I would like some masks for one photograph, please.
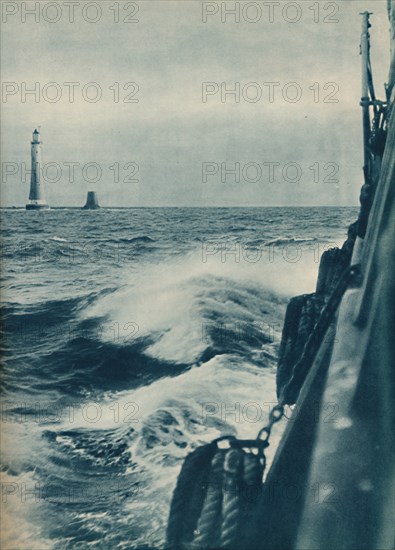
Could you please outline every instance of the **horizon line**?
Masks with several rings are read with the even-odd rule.
[[[203,205],[199,206],[193,205],[141,205],[119,206],[114,205],[102,206],[94,210],[117,209],[146,208],[215,208],[359,208],[360,204],[350,205],[334,205],[319,204],[315,205]],[[90,210],[81,206],[65,205],[63,206],[50,206],[49,210],[62,209],[73,209]],[[19,206],[11,205],[9,206],[0,206],[0,209],[9,209],[26,210],[26,206]]]

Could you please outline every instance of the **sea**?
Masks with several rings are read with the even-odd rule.
[[[163,549],[171,496],[184,458],[191,450],[224,434],[255,438],[276,402],[275,373],[279,345],[287,301],[296,294],[314,292],[321,253],[334,246],[341,246],[347,235],[347,226],[357,218],[357,207],[279,208],[105,208],[90,211],[73,208],[58,208],[40,212],[2,208],[2,370],[1,449],[3,549]],[[267,457],[270,464],[287,418],[274,429]]]

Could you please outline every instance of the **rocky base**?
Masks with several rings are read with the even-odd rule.
[[[50,210],[50,206],[47,204],[26,204],[26,210]]]

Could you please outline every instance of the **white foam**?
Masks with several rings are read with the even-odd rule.
[[[1,472],[0,477],[2,489],[1,516],[1,544],[2,550],[44,550],[49,549],[54,547],[54,542],[46,539],[43,535],[39,526],[32,516],[38,505],[32,496],[23,496],[23,492],[28,489],[33,490],[37,482],[32,472],[28,472],[18,475],[14,475]]]
[[[275,377],[273,369],[260,367],[241,362],[237,357],[225,354],[215,357],[200,367],[195,367],[174,378],[167,377],[140,388],[117,393],[116,397],[102,402],[100,419],[93,425],[85,420],[76,409],[72,425],[73,429],[85,428],[104,429],[122,428],[135,433],[131,449],[134,462],[141,460],[143,464],[161,462],[165,453],[176,457],[185,455],[187,450],[175,447],[172,435],[165,439],[162,433],[163,423],[154,419],[159,411],[169,413],[178,423],[178,428],[183,432],[188,449],[198,442],[210,441],[221,435],[234,433],[243,438],[255,437],[260,428],[265,424],[270,410],[277,402],[275,394]],[[148,426],[154,431],[162,443],[148,450],[144,449],[144,428]],[[134,406],[133,415],[129,415],[132,403]],[[70,428],[65,421],[63,428]],[[120,414],[114,415],[115,408]]]
[[[60,242],[68,242],[67,239],[61,237],[55,236],[54,236],[50,238],[50,240]]]
[[[156,358],[179,363],[194,363],[208,345],[202,339],[202,326],[205,321],[204,311],[228,308],[227,315],[236,322],[247,316],[256,303],[262,300],[264,292],[271,292],[285,298],[295,294],[314,291],[318,264],[313,261],[312,255],[301,257],[298,262],[286,262],[282,256],[275,257],[273,262],[264,257],[256,263],[244,261],[236,262],[234,257],[223,256],[215,255],[202,262],[202,252],[198,250],[185,256],[157,264],[141,264],[133,276],[126,275],[124,287],[110,295],[100,298],[82,314],[87,318],[104,317],[108,319],[108,324],[101,337],[103,341],[114,341],[114,325],[120,333],[119,344],[131,342],[127,338],[134,326],[138,327],[132,337],[149,337],[153,342],[144,352]],[[229,291],[238,292],[238,301],[226,298]]]

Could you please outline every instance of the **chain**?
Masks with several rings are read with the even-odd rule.
[[[271,431],[275,423],[279,422],[283,418],[284,414],[284,406],[280,403],[275,406],[271,411],[269,415],[269,421],[267,425],[258,432],[257,439],[262,440],[268,445]]]

